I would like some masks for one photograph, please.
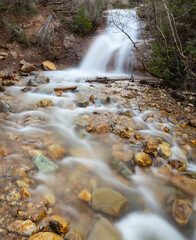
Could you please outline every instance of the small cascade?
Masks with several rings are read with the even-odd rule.
[[[109,70],[114,73],[119,73],[121,74],[126,72],[131,73],[132,68],[131,65],[133,53],[132,48],[133,48],[133,44],[128,38],[118,27],[130,35],[135,42],[137,39],[138,22],[135,10],[112,10],[108,11],[108,15],[107,26],[105,30],[101,35],[97,37],[84,58],[80,65],[80,69],[86,71],[102,72],[107,72],[109,68]]]

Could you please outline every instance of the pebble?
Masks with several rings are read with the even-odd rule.
[[[63,237],[60,236],[55,233],[51,232],[41,232],[39,233],[38,233],[29,238],[28,240],[64,240]]]
[[[58,232],[60,234],[68,232],[69,227],[68,226],[68,222],[66,221],[61,217],[57,215],[54,215],[50,217],[49,220],[50,227],[56,232]]]
[[[18,233],[19,235],[30,236],[35,233],[38,232],[38,229],[36,225],[30,220],[22,221],[24,220],[16,220],[15,222],[11,223],[8,227],[8,231],[11,232]]]
[[[134,159],[137,165],[141,166],[142,167],[148,167],[152,165],[152,161],[149,156],[149,155],[143,152],[139,153],[136,153],[134,157]]]

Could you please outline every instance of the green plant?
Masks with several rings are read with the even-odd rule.
[[[74,18],[72,23],[70,23],[70,27],[73,31],[79,35],[83,36],[88,34],[92,31],[93,27],[93,25],[88,14],[88,13],[87,9],[84,4],[82,4],[77,11],[76,16]]]
[[[128,5],[123,3],[122,0],[115,0],[112,5],[114,7],[112,8],[120,9],[124,9],[130,7]]]

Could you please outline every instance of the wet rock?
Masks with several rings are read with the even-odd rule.
[[[120,174],[125,177],[130,177],[132,174],[131,170],[126,166],[126,164],[121,161],[117,159],[115,159],[112,161],[112,165],[113,169],[114,169]]]
[[[26,187],[28,188],[29,186],[27,183],[21,180],[17,180],[16,183],[17,184],[19,188]]]
[[[189,125],[193,127],[196,127],[196,119],[193,119],[189,120]]]
[[[54,206],[54,205],[56,201],[55,196],[51,193],[46,193],[45,195],[44,193],[44,198],[48,201],[49,205],[50,206]]]
[[[127,204],[127,200],[123,195],[116,191],[109,188],[98,188],[93,191],[92,198],[92,208],[97,211],[116,217],[120,214],[121,209]]]
[[[82,190],[78,195],[78,198],[84,201],[89,202],[90,201],[92,197],[90,192],[86,189]]]
[[[0,92],[4,92],[5,90],[5,88],[4,87],[0,85]]]
[[[80,101],[82,102],[78,102],[78,107],[85,108],[89,106],[89,101]]]
[[[35,77],[34,81],[39,84],[43,84],[48,83],[50,82],[50,78],[44,75],[40,74],[39,74]]]
[[[94,104],[95,103],[95,99],[94,95],[91,95],[89,99],[90,102]]]
[[[174,218],[179,225],[186,225],[188,222],[191,215],[193,211],[193,209],[189,204],[189,203],[184,200],[180,199],[176,199],[173,203],[172,208],[172,214]]]
[[[134,135],[134,137],[138,140],[143,140],[144,138],[142,134],[138,132],[137,131]]]
[[[6,197],[6,200],[10,202],[16,202],[20,200],[21,198],[21,196],[19,192],[15,190],[13,190],[9,192]]]
[[[83,237],[83,233],[77,229],[71,228],[66,235],[66,240],[83,240],[84,238]]]
[[[38,86],[37,82],[31,79],[27,82],[27,86],[31,86],[36,87]]]
[[[3,86],[11,86],[15,85],[15,81],[9,80],[4,80],[2,83]]]
[[[50,232],[41,232],[39,233],[38,233],[29,238],[28,240],[63,240],[63,237],[60,236],[54,233]]]
[[[28,63],[24,61],[25,62],[21,62],[23,63],[21,69],[20,67],[20,71],[25,73],[29,73],[36,70],[35,66],[32,64]]]
[[[3,113],[10,111],[10,107],[4,100],[0,100],[0,112],[5,112]]]
[[[26,187],[23,187],[21,190],[21,197],[23,198],[27,198],[31,197],[31,193],[29,191]]]
[[[87,132],[92,132],[94,129],[93,124],[89,124],[86,129]]]
[[[107,96],[105,100],[105,103],[108,104],[112,101],[111,100],[109,96]]]
[[[99,134],[109,133],[110,131],[109,126],[107,125],[98,125],[97,127],[96,125],[95,132]]]
[[[34,89],[30,86],[26,87],[20,90],[23,92],[29,92],[33,90]]]
[[[29,214],[31,213],[28,213],[29,217],[32,221],[37,223],[41,221],[42,219],[46,217],[46,210],[42,208],[43,209],[39,209],[32,212],[34,213]]]
[[[41,65],[43,69],[47,71],[52,71],[50,70],[55,71],[57,70],[55,64],[49,61],[44,61],[44,63],[43,61]]]
[[[54,106],[53,102],[52,101],[48,99],[43,99],[45,100],[41,100],[38,104],[39,107],[45,107]]]
[[[134,154],[132,150],[126,149],[127,150],[123,152],[119,151],[113,151],[112,154],[113,157],[119,160],[122,160],[124,162],[128,162],[132,160],[133,156],[133,154]]]
[[[60,159],[64,157],[65,153],[65,148],[64,150],[63,146],[59,145],[50,145],[49,148],[49,150],[51,154],[54,159]]]
[[[157,144],[154,142],[150,140],[149,140],[146,145],[144,151],[146,153],[151,153],[157,150]]]
[[[102,218],[96,222],[87,240],[105,240],[103,239],[112,240],[122,240],[122,238],[119,232],[111,222],[105,218]]]
[[[157,148],[158,152],[159,151],[161,155],[162,156],[166,158],[168,158],[172,156],[171,150],[170,149],[170,145],[166,142],[162,142]]]
[[[173,169],[176,169],[182,171],[186,170],[187,166],[186,161],[184,160],[177,160],[171,159],[173,160],[169,160],[168,163]]]
[[[135,154],[134,159],[137,165],[141,166],[142,167],[148,167],[152,165],[152,161],[149,156],[149,155],[143,152]]]
[[[30,236],[35,233],[38,232],[38,229],[36,225],[30,220],[22,221],[23,220],[18,220],[14,222],[9,225],[7,229],[8,229],[9,232],[13,232],[19,234],[19,235]]]
[[[45,157],[41,155],[37,156],[36,156],[34,160],[34,164],[37,169],[44,172],[50,172],[55,170],[59,168],[58,165],[57,165],[53,162]]]
[[[50,217],[49,220],[49,224],[52,230],[60,234],[62,233],[66,233],[67,232],[69,228],[68,226],[68,222],[66,221],[61,217],[57,215],[54,215]]]

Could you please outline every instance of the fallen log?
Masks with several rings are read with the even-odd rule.
[[[65,91],[72,90],[76,90],[78,86],[74,86],[70,87],[66,87],[54,88],[55,91]]]

